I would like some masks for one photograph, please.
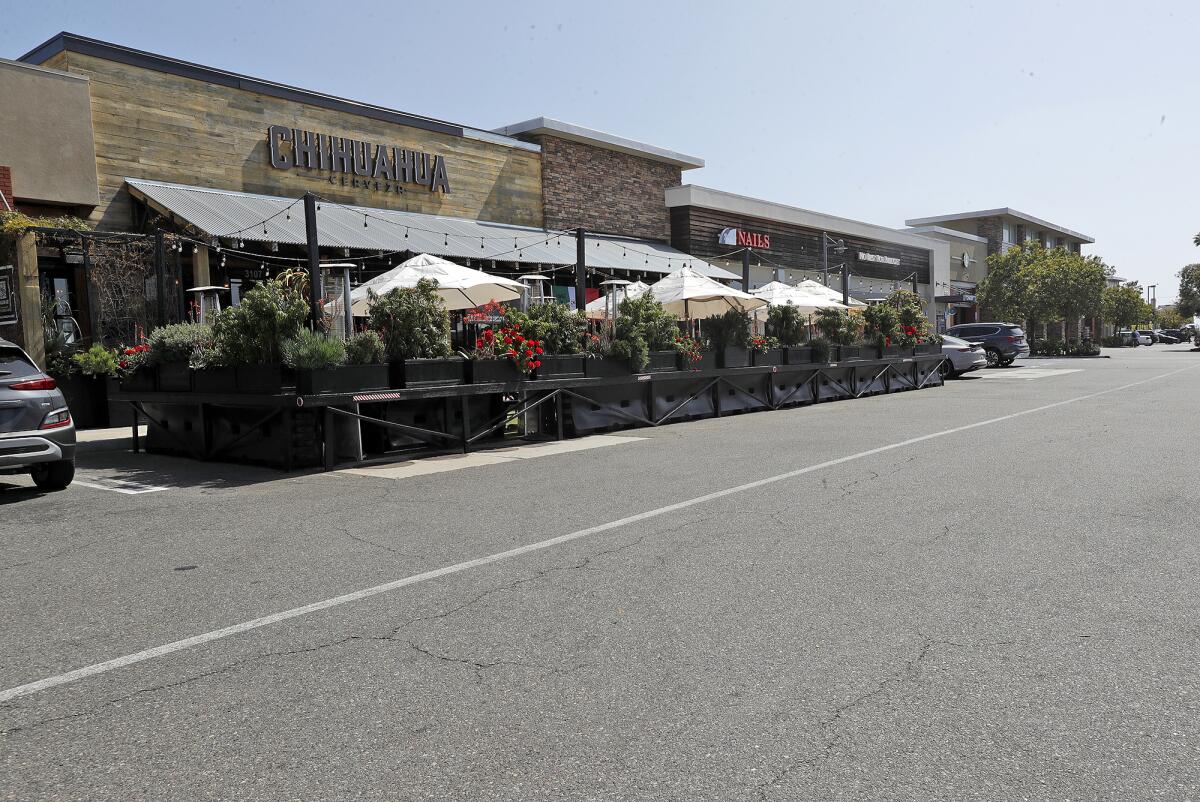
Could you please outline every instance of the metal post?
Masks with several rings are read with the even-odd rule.
[[[822,250],[822,273],[823,277],[822,282],[825,286],[828,286],[828,235],[823,231],[821,236]]]
[[[744,248],[742,254],[742,291],[750,293],[750,248]]]
[[[159,228],[155,233],[155,249],[154,254],[157,285],[158,326],[166,325],[165,310],[164,265],[165,259],[163,233]]]
[[[89,327],[88,336],[94,342],[99,342],[97,320],[97,312],[91,272],[90,247],[90,240],[84,237],[81,232],[80,237],[80,243],[83,259],[83,270],[84,292],[87,304]]]
[[[912,289],[913,293],[919,297],[918,286],[918,279],[915,270],[912,276]]]
[[[581,227],[576,229],[577,249],[576,274],[576,309],[584,312],[586,305],[586,244],[585,229]]]
[[[848,276],[849,276],[847,263],[843,262],[841,266],[841,277],[842,299],[842,305],[849,307],[848,281]]]
[[[347,340],[353,335],[353,323],[352,302],[350,282],[351,275],[349,266],[343,267],[343,295],[345,336]]]
[[[307,191],[303,197],[310,287],[310,323],[314,329],[319,325],[322,316],[321,303],[322,294],[321,290],[317,222],[316,196]]]

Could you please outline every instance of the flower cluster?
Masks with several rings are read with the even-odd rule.
[[[604,343],[601,337],[597,333],[588,332],[583,335],[583,347],[586,354],[598,356],[603,355],[605,350]]]
[[[694,365],[702,360],[702,342],[689,336],[677,336],[674,343],[676,352],[679,354],[684,362],[690,365]]]
[[[468,311],[464,313],[463,320],[468,323],[490,322],[504,319],[509,313],[509,308],[493,299],[484,304]]]
[[[534,338],[528,338],[521,334],[519,325],[503,326],[497,331],[490,328],[484,330],[476,340],[472,358],[486,358],[509,357],[522,373],[528,374],[543,364],[540,358],[544,353],[542,342]]]
[[[119,368],[124,372],[128,373],[132,373],[142,366],[146,361],[149,350],[149,345],[143,343],[138,345],[121,349],[118,361]]]
[[[776,348],[781,347],[777,338],[769,336],[755,336],[750,339],[749,344],[750,349],[756,352],[763,353]]]

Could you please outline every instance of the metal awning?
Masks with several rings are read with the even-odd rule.
[[[575,236],[536,228],[352,205],[323,201],[317,222],[319,246],[378,252],[408,251],[446,257],[538,264],[573,265],[577,261]],[[210,237],[303,246],[306,242],[303,208],[297,198],[253,194],[138,179],[124,179],[132,194],[159,212],[190,225]],[[739,279],[738,275],[655,241],[588,234],[585,262],[590,269],[666,274],[688,265],[707,277],[725,280]]]

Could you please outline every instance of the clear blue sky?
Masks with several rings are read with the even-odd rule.
[[[685,174],[685,181],[896,227],[907,218],[1007,205],[1094,236],[1096,252],[1128,278],[1158,285],[1159,303],[1174,299],[1179,267],[1200,259],[1191,237],[1200,230],[1200,209],[1194,201],[1200,128],[1200,63],[1195,56],[1200,3],[1137,3],[785,2],[444,2],[359,0],[348,2],[68,2],[45,0],[35,3],[4,2],[0,55],[15,58],[62,29],[200,63],[488,129],[543,114],[703,157],[709,166]]]

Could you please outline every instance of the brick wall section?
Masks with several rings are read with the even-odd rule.
[[[987,255],[991,255],[1002,252],[1003,244],[1003,221],[998,215],[979,219],[977,225],[977,235],[984,237],[988,240],[987,247]]]
[[[590,231],[664,241],[670,239],[670,221],[664,198],[666,188],[681,185],[681,170],[677,166],[543,134],[527,137],[542,147],[542,176],[544,225],[552,229],[583,227]]]
[[[11,168],[7,166],[0,166],[0,193],[7,201],[8,206],[6,207],[4,202],[0,200],[0,210],[4,210],[10,207],[15,208],[15,200],[12,188]]]

